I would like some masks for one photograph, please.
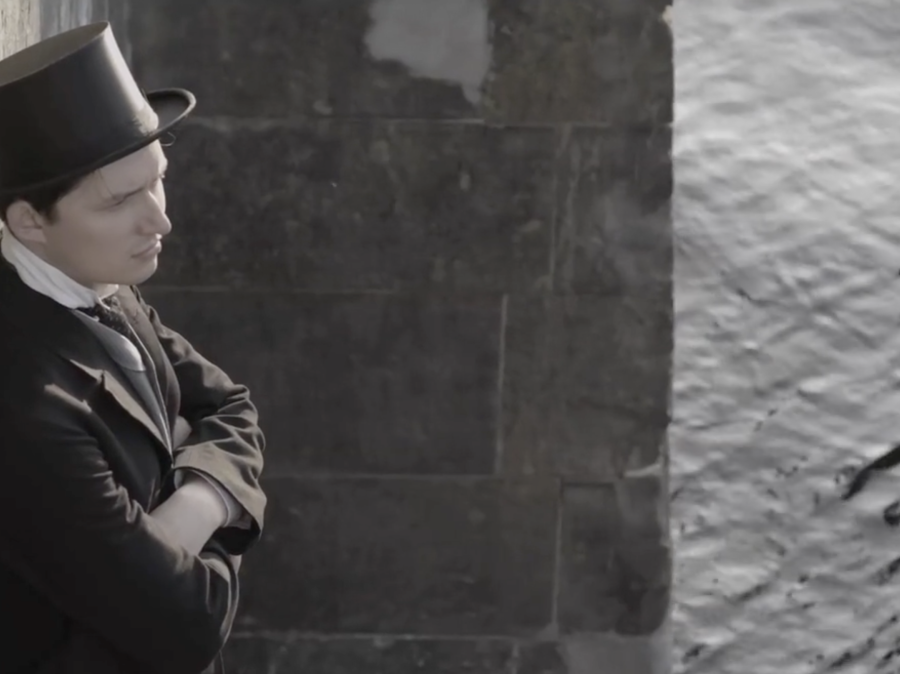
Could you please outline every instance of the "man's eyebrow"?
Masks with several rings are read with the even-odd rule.
[[[112,193],[105,201],[112,203],[122,201],[144,190],[148,186],[144,185],[130,191],[122,193]],[[156,179],[161,178],[167,171],[169,164],[167,158],[157,175]]]

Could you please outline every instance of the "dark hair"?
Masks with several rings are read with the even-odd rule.
[[[56,216],[55,209],[58,202],[65,196],[76,188],[83,181],[84,175],[43,187],[11,193],[6,195],[0,195],[0,221],[6,221],[7,211],[15,203],[21,200],[27,202],[37,211],[52,221]]]

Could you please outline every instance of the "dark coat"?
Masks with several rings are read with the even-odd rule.
[[[95,335],[69,310],[24,285],[13,268],[0,258],[0,591],[0,672],[7,674],[198,674],[208,669],[229,635],[237,604],[240,556],[259,538],[266,499],[258,483],[263,463],[264,438],[246,388],[232,382],[221,370],[198,354],[182,336],[165,327],[135,288],[122,287],[117,294],[133,328],[149,351],[172,428],[179,414],[193,427],[188,440],[171,455],[158,430]],[[251,529],[221,529],[198,557],[171,542],[147,514],[172,493],[173,470],[182,466],[204,471],[218,480],[253,519]]]

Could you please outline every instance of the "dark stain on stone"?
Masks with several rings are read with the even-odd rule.
[[[686,650],[681,661],[685,664],[697,658],[704,652],[706,648],[706,644],[698,643],[700,644],[695,644]]]
[[[895,647],[890,650],[881,658],[879,662],[879,666],[882,667],[890,663],[900,652],[900,648]]]
[[[900,653],[900,639],[897,639],[894,644],[882,657],[879,662],[879,668],[881,668],[893,661]],[[895,621],[897,616],[894,616]]]
[[[884,509],[883,514],[884,521],[891,527],[897,527],[900,523],[900,501],[895,501]]]
[[[858,469],[850,468],[844,468],[839,475],[850,470],[850,474],[845,476],[851,481],[843,497],[846,501],[851,498],[863,488],[873,473],[888,470],[900,464],[900,444],[895,444],[892,448],[880,456],[864,465]]]
[[[799,471],[799,466],[795,465],[788,468],[779,468],[775,470],[777,476],[784,478],[791,477]]]
[[[839,486],[848,482],[856,478],[858,474],[858,469],[854,466],[850,465],[846,465],[838,470],[834,477],[834,483]],[[845,496],[845,498],[849,498],[849,496]]]
[[[900,569],[900,557],[893,559],[893,560],[883,568],[876,573],[874,579],[875,583],[880,586],[887,584]]]
[[[741,593],[736,597],[737,601],[742,602],[748,601],[757,597],[763,594],[770,585],[767,583],[760,583]]]
[[[856,647],[849,649],[843,653],[828,667],[828,671],[835,671],[854,663],[874,649],[875,645],[875,639],[870,638]]]

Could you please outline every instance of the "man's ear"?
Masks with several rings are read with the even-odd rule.
[[[47,225],[47,219],[43,216],[29,203],[23,200],[18,200],[9,207],[6,214],[6,224],[17,239],[24,242],[45,243],[46,239],[44,229]]]

